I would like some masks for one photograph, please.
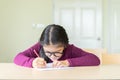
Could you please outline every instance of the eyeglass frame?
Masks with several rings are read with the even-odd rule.
[[[45,56],[47,56],[51,57],[53,55],[56,57],[61,57],[59,56],[54,55],[57,54],[63,54],[63,52],[45,52],[45,54],[50,54]]]

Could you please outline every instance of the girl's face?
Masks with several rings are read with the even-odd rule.
[[[53,61],[58,60],[60,57],[61,59],[61,57],[63,54],[64,47],[63,46],[59,46],[58,44],[56,45],[44,45],[43,48],[46,56],[47,56]]]

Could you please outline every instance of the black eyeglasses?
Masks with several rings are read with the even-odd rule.
[[[60,52],[45,52],[45,54],[49,57],[51,57],[53,54],[55,57],[59,57],[63,54]]]

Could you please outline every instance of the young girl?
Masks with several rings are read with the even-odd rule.
[[[51,24],[52,25],[48,25],[44,30],[41,35],[39,42],[38,42],[34,45],[28,49],[24,51],[19,53],[14,59],[14,63],[18,65],[33,68],[31,67],[42,68],[46,67],[47,62],[48,63],[52,63],[52,66],[55,67],[62,67],[71,66],[69,67],[78,66],[96,66],[100,64],[100,62],[99,58],[95,55],[88,52],[84,51],[81,49],[71,44],[69,44],[69,42],[67,34],[64,28],[63,27],[59,25]]]

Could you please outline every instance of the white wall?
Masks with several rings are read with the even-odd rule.
[[[12,62],[15,55],[19,52],[24,50],[32,45],[37,42],[40,36],[41,32],[44,29],[42,28],[33,28],[32,25],[33,23],[37,24],[40,23],[45,24],[45,26],[50,23],[52,23],[52,0],[0,0],[0,62]]]

